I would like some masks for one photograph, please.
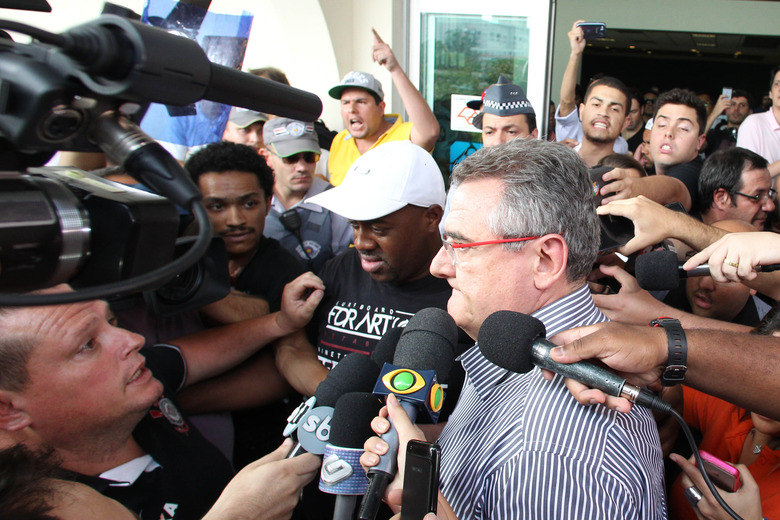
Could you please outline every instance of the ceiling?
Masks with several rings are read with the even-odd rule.
[[[589,52],[603,54],[612,54],[616,56],[631,56],[638,58],[645,56],[657,59],[673,59],[742,62],[747,63],[773,65],[780,63],[780,37],[772,35],[753,35],[660,31],[628,29],[607,29],[605,38],[588,42]]]

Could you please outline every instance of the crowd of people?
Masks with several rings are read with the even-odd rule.
[[[745,520],[780,517],[780,311],[780,274],[768,268],[780,262],[775,180],[780,172],[780,68],[771,70],[768,110],[763,112],[743,89],[713,100],[682,87],[659,92],[629,87],[617,77],[599,76],[577,95],[577,75],[586,46],[579,20],[568,33],[571,48],[549,137],[540,139],[535,110],[522,89],[503,74],[470,105],[484,146],[443,175],[430,154],[440,134],[438,119],[375,30],[372,58],[389,72],[410,121],[386,112],[384,86],[367,71],[350,71],[328,94],[340,104],[344,130],[330,133],[323,125],[233,107],[220,141],[176,151],[201,194],[215,234],[224,241],[230,292],[218,301],[172,316],[157,315],[139,298],[130,305],[92,301],[58,306],[0,309],[0,510],[22,518],[264,519],[333,517],[333,502],[311,484],[322,462],[311,453],[286,459],[291,442],[280,445],[287,417],[302,398],[310,398],[335,366],[348,354],[371,355],[382,337],[428,306],[446,310],[460,329],[458,361],[445,382],[446,399],[438,425],[413,425],[392,395],[371,425],[377,435],[387,431],[392,420],[400,437],[399,468],[409,439],[436,440],[442,450],[437,518],[729,518],[703,482],[675,423],[631,402],[540,369],[518,374],[487,359],[477,343],[483,322],[496,311],[510,310],[536,317],[557,345],[550,355],[562,364],[594,358],[673,405],[700,434],[699,448],[738,468],[742,488],[719,493]],[[639,282],[662,274],[641,272],[639,258],[661,249],[674,252],[674,288],[658,291]],[[374,467],[390,447],[381,437],[366,438],[362,464]],[[402,470],[387,490],[385,518],[401,511]],[[252,73],[287,83],[282,71],[267,67]],[[63,154],[61,161],[82,166],[84,158]],[[618,227],[631,229],[626,239],[614,241]],[[689,271],[707,262],[708,273]]]

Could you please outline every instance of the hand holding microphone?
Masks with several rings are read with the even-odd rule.
[[[392,364],[385,364],[373,392],[378,395],[395,394],[412,422],[416,419],[418,411],[424,411],[435,423],[443,402],[443,393],[439,382],[446,380],[455,357],[455,347],[457,343],[458,329],[451,317],[443,309],[429,308],[420,311],[411,318],[401,335]],[[389,449],[368,472],[370,484],[361,504],[359,518],[363,520],[371,520],[375,518],[386,488],[396,474],[399,443],[398,431],[392,427],[382,436]]]
[[[512,311],[498,311],[487,317],[481,326],[478,337],[478,345],[483,355],[491,362],[505,369],[518,373],[526,373],[535,366],[552,371],[565,377],[579,381],[608,395],[625,399],[652,409],[668,413],[672,407],[653,394],[627,382],[624,378],[602,367],[583,361],[567,364],[560,363],[551,357],[551,351],[556,345],[545,338],[545,328],[541,321],[530,316]]]
[[[780,259],[780,236],[771,232],[745,232],[728,234],[704,249],[686,261],[682,268],[688,271],[695,269],[705,261],[709,261],[709,272],[715,280],[720,282],[733,281],[739,282],[754,280],[758,275],[758,271],[772,271],[777,270]]]

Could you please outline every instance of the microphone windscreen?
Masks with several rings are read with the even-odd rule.
[[[372,419],[377,416],[382,405],[378,396],[367,392],[351,392],[343,395],[337,400],[331,422],[332,427],[328,441],[331,445],[346,448],[363,448],[365,441],[375,435],[370,426]]]
[[[527,373],[533,368],[532,355],[533,342],[537,337],[546,337],[546,330],[544,324],[539,320],[531,316],[512,311],[502,310],[489,315],[484,321],[479,330],[477,345],[486,359],[498,366],[516,373]]]
[[[665,250],[647,252],[637,257],[635,265],[635,275],[639,286],[644,289],[649,290],[672,290],[679,286],[680,279],[678,267],[678,261],[676,252]]]
[[[435,370],[439,382],[445,381],[455,360],[458,335],[458,329],[452,317],[444,310],[437,308],[427,308],[419,311],[411,318],[404,329],[398,342],[393,360],[394,365],[401,367],[418,370]]]
[[[370,357],[380,369],[385,363],[392,363],[397,345],[400,337],[403,331],[402,327],[395,327],[388,330],[376,344]]]
[[[317,406],[335,406],[339,397],[348,392],[369,391],[373,388],[379,375],[380,369],[368,356],[358,353],[353,353],[346,356],[331,370],[323,381],[318,386],[314,394]]]

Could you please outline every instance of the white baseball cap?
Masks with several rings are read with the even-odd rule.
[[[356,160],[349,169],[343,181],[339,186],[325,191],[306,200],[332,211],[350,220],[363,221],[375,220],[401,209],[409,204],[426,208],[435,205],[444,208],[446,196],[442,174],[431,155],[422,148],[408,141],[391,141],[371,149]]]

